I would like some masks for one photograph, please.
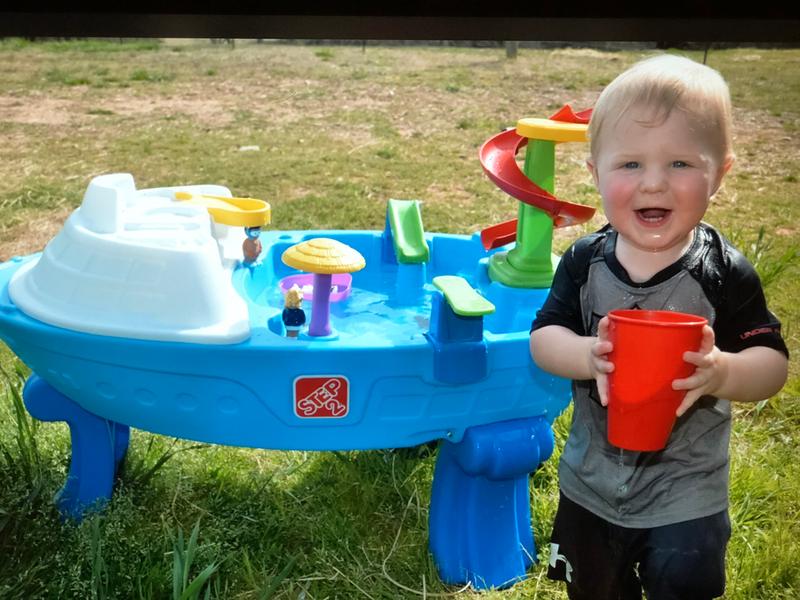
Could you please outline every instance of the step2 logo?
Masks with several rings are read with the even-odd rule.
[[[312,377],[298,377],[294,383],[294,406],[295,414],[300,418],[343,418],[349,413],[349,380],[343,376],[314,376]]]

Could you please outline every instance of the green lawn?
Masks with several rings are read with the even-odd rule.
[[[476,153],[483,140],[524,117],[546,117],[568,101],[576,110],[590,106],[604,85],[628,65],[652,51],[600,51],[588,49],[521,50],[515,61],[499,49],[342,47],[239,43],[233,48],[200,40],[183,44],[86,42],[32,43],[0,39],[0,260],[41,250],[77,205],[90,178],[108,172],[131,172],[139,188],[192,183],[223,183],[235,194],[269,200],[275,229],[382,229],[387,198],[421,198],[425,230],[468,234],[515,216],[517,203],[498,190],[483,174]],[[26,416],[18,395],[27,369],[0,343],[0,365],[5,373],[0,405],[0,598],[170,598],[201,589],[215,598],[468,598],[476,593],[442,585],[427,550],[427,521],[434,456],[430,451],[280,452],[209,446],[136,431],[112,502],[104,512],[78,524],[62,524],[51,502],[68,469],[70,441],[66,425],[36,422]],[[799,245],[800,50],[739,49],[711,50],[707,61],[729,80],[734,102],[736,163],[705,218],[736,241],[762,274],[771,308],[780,317],[792,356],[800,352]],[[728,553],[728,600],[800,598],[800,432],[800,371],[793,359],[789,383],[777,397],[758,405],[737,407],[732,443],[731,512],[734,530]],[[481,593],[480,598],[567,598],[562,589],[543,577],[557,493],[556,463],[568,428],[569,412],[556,421],[556,455],[532,477],[534,526],[541,559],[526,581],[507,591]],[[556,194],[568,200],[600,206],[584,162],[586,147],[571,144],[558,148]],[[561,252],[577,237],[604,224],[600,214],[590,224],[556,232],[554,248]]]

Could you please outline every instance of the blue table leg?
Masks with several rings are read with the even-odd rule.
[[[527,570],[537,558],[531,525],[528,479],[530,473],[552,454],[554,441],[551,427],[544,418],[538,417],[496,423],[470,428],[460,443],[441,442],[433,482],[429,524],[431,552],[443,581],[450,584],[470,583],[477,589],[508,587],[525,578]]]
[[[97,416],[85,410],[72,400],[56,390],[33,373],[26,382],[23,392],[23,398],[27,409],[32,416],[43,421],[65,421],[70,427],[72,450],[69,472],[66,482],[56,496],[56,503],[63,516],[80,520],[85,512],[102,508],[111,497],[115,475],[127,451],[129,440],[129,427]]]

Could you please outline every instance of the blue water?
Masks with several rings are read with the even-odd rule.
[[[397,268],[390,266],[377,272],[367,270],[353,274],[353,284],[349,296],[343,300],[330,303],[330,326],[338,333],[341,340],[357,340],[362,344],[368,339],[376,345],[381,345],[419,339],[429,328],[431,305],[431,295],[436,288],[428,282],[413,289],[407,287],[397,292]],[[278,285],[270,285],[252,301],[263,308],[272,315],[283,311],[283,296]],[[308,323],[311,318],[311,301],[303,301]]]
[[[284,332],[280,316],[283,309],[283,297],[279,288],[280,279],[298,272],[284,265],[281,258],[284,251],[294,244],[313,237],[332,237],[358,250],[366,260],[367,268],[352,274],[352,291],[347,299],[331,304],[330,322],[341,340],[354,341],[359,345],[383,346],[421,339],[429,328],[432,294],[437,291],[430,281],[437,275],[458,275],[464,277],[495,305],[497,310],[484,319],[485,330],[497,334],[528,331],[535,312],[542,303],[547,291],[507,287],[489,280],[485,263],[489,254],[483,248],[478,235],[470,237],[436,233],[426,238],[431,250],[429,263],[422,265],[398,265],[391,256],[387,257],[379,232],[329,231],[275,232],[262,233],[265,250],[257,266],[236,269],[233,278],[235,287],[248,303],[251,325],[254,330],[267,326],[272,333],[282,337]],[[311,317],[311,301],[303,301],[308,323]]]

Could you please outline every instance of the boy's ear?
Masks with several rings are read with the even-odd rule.
[[[722,169],[722,175],[725,175],[730,170],[733,165],[735,161],[735,157],[734,155],[730,155],[728,156],[727,156],[723,164]]]
[[[711,195],[713,196],[718,190],[724,177],[729,171],[733,165],[735,158],[733,155],[730,155],[725,158],[716,175],[716,179],[714,187]]]
[[[594,182],[596,186],[599,184],[597,171],[596,166],[592,157],[586,158],[586,166],[593,178]]]

